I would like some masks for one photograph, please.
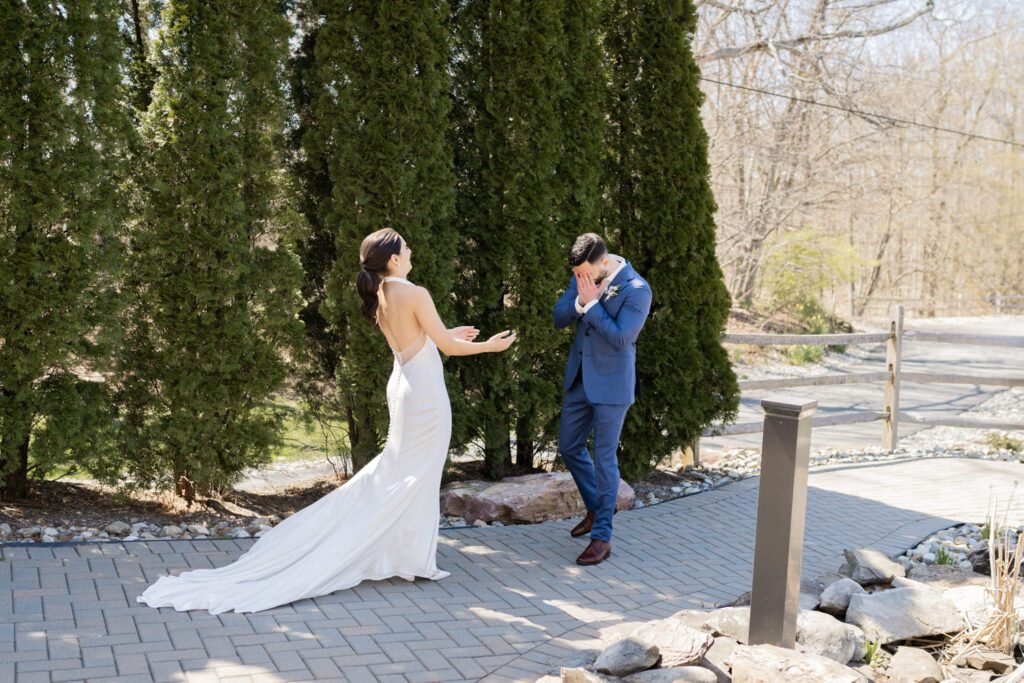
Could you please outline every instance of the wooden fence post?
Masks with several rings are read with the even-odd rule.
[[[903,336],[903,324],[904,310],[902,305],[896,305],[893,309],[893,313],[890,325],[890,337],[886,344],[886,364],[889,377],[885,386],[885,404],[884,408],[886,415],[883,425],[883,447],[890,452],[896,450],[898,443],[899,400],[900,379]]]

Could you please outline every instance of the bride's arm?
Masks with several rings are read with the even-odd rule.
[[[507,348],[515,340],[515,335],[511,333],[505,338],[498,338],[502,335],[497,335],[483,342],[473,342],[454,337],[444,324],[436,310],[435,305],[428,291],[422,287],[417,287],[414,298],[414,310],[418,321],[426,333],[434,342],[441,352],[449,356],[462,356],[501,351]]]
[[[472,326],[457,326],[447,330],[450,335],[457,339],[461,339],[465,341],[474,341],[479,334],[479,330]]]

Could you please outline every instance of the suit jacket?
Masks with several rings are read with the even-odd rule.
[[[575,302],[578,295],[575,276],[571,276],[568,288],[555,305],[553,313],[555,326],[560,329],[576,322],[577,328],[566,366],[564,378],[564,389],[568,390],[582,366],[584,391],[588,401],[597,404],[633,404],[636,396],[636,352],[635,343],[649,313],[652,300],[652,292],[648,283],[633,270],[628,260],[611,283],[599,303],[593,306],[582,316],[576,311]],[[609,291],[614,289],[616,294],[609,297]]]

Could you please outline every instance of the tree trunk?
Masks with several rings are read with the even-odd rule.
[[[26,429],[16,430],[21,434],[15,433],[9,434],[12,444],[14,448],[9,450],[5,446],[4,450],[15,454],[16,467],[4,477],[3,499],[10,501],[27,498],[29,492],[28,479],[28,460],[31,431],[31,418],[26,423]]]
[[[511,445],[508,424],[506,420],[507,408],[501,409],[494,405],[485,418],[487,423],[484,427],[484,459],[487,476],[494,480],[498,480],[505,476],[511,454]]]

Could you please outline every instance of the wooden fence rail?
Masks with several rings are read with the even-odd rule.
[[[949,417],[921,416],[905,412],[899,414],[901,420],[912,423],[933,426],[944,426],[979,429],[988,429],[1014,431],[1024,429],[1024,423],[1020,422],[988,419],[981,419],[956,416]]]
[[[890,338],[890,333],[844,333],[836,334],[724,334],[721,340],[726,343],[757,345],[815,345],[819,346],[842,345],[883,342]]]
[[[816,416],[812,418],[812,427],[823,427],[871,422],[886,419],[887,413],[878,411],[852,411],[838,414]],[[714,426],[704,430],[703,436],[725,436],[742,434],[757,433],[761,432],[763,427],[763,421],[735,423],[726,425]]]
[[[966,345],[994,346],[1024,348],[1024,336],[994,335],[982,335],[955,333],[918,331],[906,333],[906,338],[913,341],[936,342],[945,342]]]
[[[906,381],[924,383],[955,384],[1001,386],[1010,387],[1024,386],[1024,377],[1019,378],[1005,377],[986,377],[982,378],[976,375],[969,375],[949,373],[935,373],[909,372],[903,371],[901,380]]]
[[[955,384],[1014,387],[1024,386],[1024,377],[998,377],[957,373],[904,372],[901,368],[903,343],[909,341],[1024,348],[1024,336],[984,335],[925,331],[903,332],[904,307],[898,304],[893,309],[889,332],[803,335],[795,334],[725,334],[722,338],[723,343],[765,346],[770,345],[812,345],[823,346],[886,343],[885,369],[880,371],[837,373],[798,377],[746,380],[739,382],[741,391],[771,390],[793,387],[820,386],[881,382],[885,382],[885,399],[882,411],[853,411],[812,417],[812,427],[834,426],[879,421],[883,422],[882,445],[891,452],[898,446],[898,430],[900,422],[933,426],[946,426],[981,429],[1024,430],[1024,422],[957,417],[925,416],[900,411],[899,395],[901,382]],[[702,432],[701,437],[727,436],[762,432],[763,421],[708,426]],[[699,464],[700,451],[698,438],[693,448],[694,464]]]
[[[948,313],[959,315],[970,312],[992,312],[999,314],[1024,311],[1024,293],[1011,293],[995,292],[985,296],[967,296],[959,295],[950,299],[894,297],[880,297],[874,296],[861,304],[866,309],[877,310],[879,306],[884,306],[887,312],[894,304],[900,304],[912,311],[926,311],[933,315]]]
[[[864,383],[869,383],[888,380],[889,375],[886,371],[820,375],[813,376],[749,380],[743,380],[739,382],[740,390],[766,390],[779,388]]]

